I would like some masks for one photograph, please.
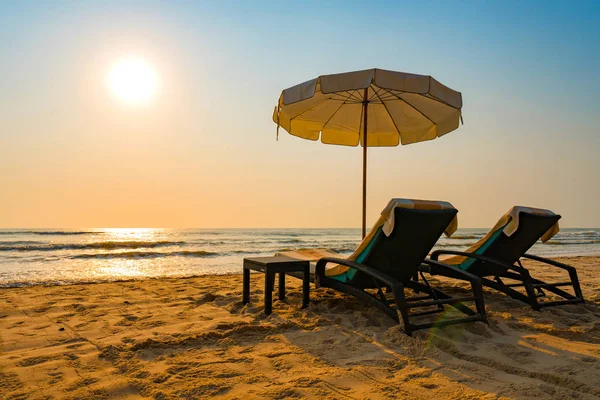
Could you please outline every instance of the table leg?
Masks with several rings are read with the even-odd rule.
[[[285,300],[285,273],[281,272],[279,274],[279,300],[281,301]]]
[[[265,281],[264,300],[265,304],[264,309],[266,315],[270,315],[272,311],[272,291],[274,283],[274,273],[266,271],[265,276]]]
[[[250,270],[246,268],[243,268],[243,305],[249,303],[250,297]]]
[[[303,278],[303,287],[302,291],[303,295],[302,304],[302,308],[306,308],[309,304],[310,296],[310,266],[306,266],[304,269]]]

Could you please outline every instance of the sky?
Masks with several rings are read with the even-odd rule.
[[[374,222],[391,197],[450,201],[459,211],[459,227],[489,227],[513,205],[547,208],[562,215],[562,227],[600,227],[600,76],[600,5],[595,2],[475,2],[394,2],[309,1],[287,2],[156,2],[148,1],[32,2],[0,2],[0,227],[361,227],[361,147],[330,146],[293,137],[281,130],[278,141],[271,113],[283,89],[324,74],[378,68],[429,75],[463,94],[464,125],[440,139],[408,146],[369,149],[367,226]],[[142,106],[132,106],[116,100],[107,88],[106,78],[115,62],[131,55],[144,59],[154,70],[159,84],[155,98]]]

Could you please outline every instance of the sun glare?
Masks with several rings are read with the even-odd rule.
[[[129,56],[121,59],[114,63],[111,68],[108,75],[108,86],[113,96],[120,101],[130,105],[142,105],[150,103],[156,96],[158,89],[158,79],[155,71],[151,65],[144,59],[136,56]]]

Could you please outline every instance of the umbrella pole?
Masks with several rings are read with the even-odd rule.
[[[363,125],[363,181],[362,204],[362,238],[366,237],[366,190],[367,168],[367,136],[368,102],[368,87],[364,91],[363,112],[363,116],[364,120]]]

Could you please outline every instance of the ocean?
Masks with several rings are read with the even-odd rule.
[[[240,273],[243,257],[271,255],[280,250],[306,248],[327,248],[345,255],[351,254],[360,241],[360,229],[0,229],[0,287],[24,286],[38,284],[60,284],[122,280],[155,277],[175,277],[214,274]],[[546,244],[536,243],[530,253],[546,256],[600,254],[600,229],[564,229]],[[485,235],[488,229],[459,229],[451,238],[441,237],[435,248],[461,250],[469,246]]]

